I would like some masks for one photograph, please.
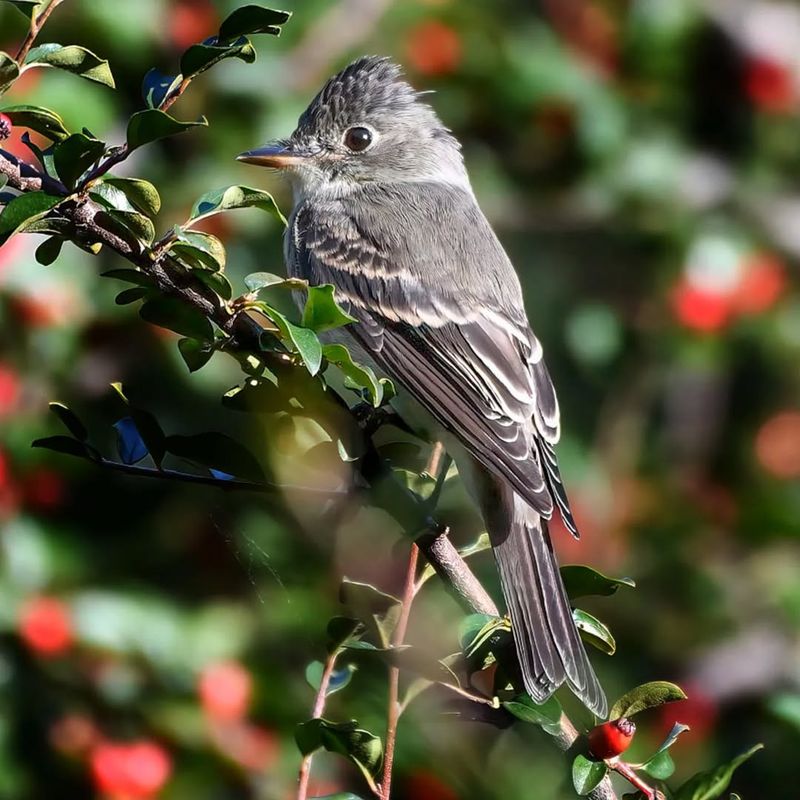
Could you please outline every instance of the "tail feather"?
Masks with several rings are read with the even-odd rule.
[[[488,522],[506,604],[511,615],[514,637],[526,690],[536,702],[543,702],[565,681],[578,698],[599,717],[606,717],[607,701],[590,663],[576,627],[545,522],[509,487],[502,487],[498,497],[495,493]]]

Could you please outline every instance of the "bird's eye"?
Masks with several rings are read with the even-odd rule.
[[[360,126],[356,126],[347,130],[344,137],[344,143],[347,148],[355,152],[361,152],[367,149],[371,144],[373,140],[372,132],[368,128]]]

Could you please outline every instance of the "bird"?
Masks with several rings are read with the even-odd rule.
[[[333,284],[337,299],[356,321],[338,330],[358,354],[398,385],[399,412],[409,425],[444,443],[482,513],[491,540],[525,689],[535,703],[545,703],[563,683],[595,716],[606,717],[607,702],[576,627],[547,525],[557,512],[572,535],[579,536],[560,473],[555,448],[560,436],[559,406],[540,343],[530,328],[516,271],[474,196],[458,140],[405,78],[401,67],[386,57],[364,55],[330,78],[307,107],[291,135],[237,155],[242,162],[280,170],[290,182],[294,202],[286,230],[284,252],[288,274],[314,285]]]

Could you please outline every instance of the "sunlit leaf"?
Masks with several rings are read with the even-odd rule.
[[[561,721],[562,711],[561,705],[555,697],[551,697],[542,704],[537,704],[526,694],[519,694],[515,698],[502,703],[503,707],[516,717],[524,721],[539,725],[547,733],[554,736],[562,733]]]
[[[60,141],[67,138],[69,134],[61,117],[55,112],[49,109],[33,105],[17,104],[0,109],[1,112],[7,115],[15,126],[28,128],[54,141]],[[0,84],[2,79],[0,74]]]
[[[349,351],[343,344],[328,344],[323,346],[322,351],[326,360],[340,369],[342,373],[359,387],[367,390],[373,406],[377,408],[381,404],[383,397],[383,386],[379,381],[370,367],[354,362]]]
[[[156,140],[172,136],[198,126],[207,126],[206,118],[193,122],[183,122],[175,119],[162,111],[155,109],[147,109],[131,115],[127,128],[127,143],[130,151]]]
[[[686,699],[686,695],[681,688],[672,683],[664,681],[654,681],[639,686],[628,692],[615,702],[609,714],[609,721],[623,717],[629,717],[642,711],[651,708],[670,702]]]
[[[216,271],[223,269],[226,262],[226,256],[225,249],[222,243],[217,237],[205,232],[186,231],[179,227],[175,228],[175,241],[170,245],[169,250],[183,261],[193,266],[199,266]]]
[[[75,45],[64,46],[54,43],[48,43],[32,48],[25,60],[25,66],[43,66],[61,69],[78,75],[91,81],[115,88],[115,83],[107,60],[100,58],[86,48]]]
[[[133,208],[143,214],[152,217],[158,213],[161,207],[161,200],[158,192],[154,185],[146,180],[134,178],[121,178],[113,176],[107,176],[103,178],[102,184],[112,186],[124,193]]]
[[[572,771],[572,779],[575,790],[579,796],[585,796],[595,789],[607,774],[608,768],[604,762],[600,761],[593,761],[580,754],[573,760]]]
[[[64,198],[51,195],[41,191],[23,193],[16,197],[4,207],[0,216],[0,244],[16,232],[24,232],[25,228],[35,221],[43,217],[57,204]]]
[[[286,222],[271,194],[261,190],[239,185],[235,185],[214,190],[206,193],[194,204],[190,214],[190,221],[195,222],[215,214],[230,210],[241,208],[254,207],[266,211],[285,226]]]
[[[580,609],[573,609],[573,618],[583,640],[591,644],[595,647],[608,655],[613,655],[616,650],[616,644],[612,634],[606,625],[590,614]]]
[[[312,375],[316,375],[321,366],[323,354],[322,346],[316,334],[312,331],[298,326],[292,323],[280,312],[270,306],[261,303],[260,307],[275,324],[280,331],[284,342],[290,345],[292,349],[299,354],[308,371]]]
[[[335,329],[356,321],[353,317],[346,313],[337,303],[334,296],[334,286],[329,284],[308,287],[307,297],[303,313],[301,325],[317,332]]]

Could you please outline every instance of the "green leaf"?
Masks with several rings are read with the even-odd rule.
[[[574,788],[578,795],[583,796],[587,795],[596,788],[607,774],[608,769],[605,763],[601,761],[593,761],[580,754],[573,760],[572,771],[572,777]]]
[[[152,221],[144,215],[134,211],[110,210],[96,214],[95,219],[106,227],[110,219],[115,223],[114,230],[119,233],[120,226],[128,231],[139,245],[148,245],[153,242],[155,235],[155,229]],[[129,237],[123,236],[127,241]]]
[[[59,255],[64,242],[63,238],[56,236],[52,236],[37,247],[35,254],[36,261],[41,265],[48,266],[55,262]]]
[[[47,449],[52,451],[92,460],[96,460],[98,456],[97,452],[87,444],[76,439],[70,436],[60,435],[46,437],[38,439],[32,442],[31,447]]]
[[[265,272],[256,272],[248,275],[244,278],[244,282],[250,293],[255,293],[262,289],[283,284],[288,280],[281,276]]]
[[[335,329],[356,321],[353,317],[348,314],[339,306],[334,297],[334,286],[330,284],[309,286],[301,323],[303,327],[311,329],[318,333],[323,331]]]
[[[115,88],[115,83],[107,60],[102,59],[87,49],[76,45],[63,46],[59,44],[49,43],[32,48],[25,60],[25,66],[44,66],[58,68],[78,75],[91,81]]]
[[[668,702],[678,701],[686,699],[686,695],[681,688],[672,683],[664,681],[654,681],[639,686],[628,692],[615,702],[609,714],[609,721],[623,717],[630,717],[644,710],[658,706]]]
[[[211,234],[203,232],[186,231],[176,225],[175,232],[175,240],[168,249],[176,256],[193,267],[202,267],[216,271],[223,269],[226,262],[226,254],[225,249],[221,241]]]
[[[611,578],[585,565],[564,565],[560,571],[570,599],[591,595],[608,596],[612,595],[622,586],[635,588],[635,582],[631,579],[626,577],[620,578]]]
[[[109,185],[122,191],[134,209],[150,217],[156,216],[161,207],[161,198],[155,186],[148,181],[142,179],[107,176],[103,178],[102,184]]]
[[[741,754],[729,762],[714,769],[696,774],[678,789],[673,796],[673,800],[714,800],[722,795],[729,785],[734,772],[742,764],[763,748],[763,744],[757,744],[749,750]]]
[[[153,67],[146,74],[143,80],[142,89],[142,97],[146,104],[150,108],[159,108],[180,85],[183,79],[183,75],[167,75],[162,73]]]
[[[246,37],[241,36],[235,42],[228,44],[217,44],[213,37],[200,44],[191,45],[183,54],[180,63],[181,72],[184,78],[193,78],[223,60],[230,58],[237,58],[247,63],[253,63],[256,58],[256,52],[252,45]]]
[[[233,11],[221,24],[218,39],[223,40],[232,40],[244,35],[265,33],[278,36],[280,32],[280,26],[286,23],[291,18],[291,12],[269,9],[254,5],[247,5]]]
[[[364,624],[371,635],[384,647],[390,647],[391,637],[399,617],[401,602],[399,598],[385,593],[370,584],[352,581],[345,577],[340,586],[340,601],[347,609],[350,614]]]
[[[20,75],[19,66],[16,61],[7,53],[0,51],[0,93],[13,83],[15,79]]]
[[[147,321],[173,331],[185,337],[203,340],[211,340],[213,336],[213,329],[211,323],[201,312],[177,299],[164,297],[158,297],[147,301],[140,310],[140,316]]]
[[[214,353],[214,349],[210,343],[190,338],[184,338],[178,341],[178,349],[190,372],[195,372],[202,368],[210,359]]]
[[[166,438],[166,450],[174,455],[203,466],[241,478],[256,482],[263,482],[265,478],[263,469],[258,461],[246,447],[230,437],[218,432],[206,432],[187,436],[175,435]]]
[[[355,641],[364,632],[364,627],[359,620],[341,616],[336,616],[331,619],[326,627],[327,641],[327,649],[329,653],[340,648],[345,644],[351,641]]]
[[[224,300],[230,300],[233,293],[232,286],[225,275],[220,272],[206,269],[196,269],[193,274],[210,289],[218,295]]]
[[[519,694],[511,700],[506,701],[502,703],[503,707],[512,714],[523,721],[539,725],[547,733],[554,736],[562,734],[561,720],[562,709],[558,700],[553,696],[541,704],[537,704],[526,694]]]
[[[110,385],[128,407],[128,412],[145,447],[150,454],[157,466],[161,466],[166,450],[166,437],[156,418],[148,411],[131,405],[123,390],[122,383],[114,383]]]
[[[306,755],[321,747],[331,752],[338,753],[350,759],[361,771],[371,788],[375,789],[374,778],[379,775],[383,756],[381,739],[364,729],[358,728],[357,722],[337,723],[317,718],[298,725],[295,732],[295,738],[302,754]]]
[[[383,398],[383,386],[378,380],[371,368],[354,362],[350,353],[344,345],[338,344],[329,344],[322,347],[323,355],[328,362],[335,365],[342,373],[359,387],[368,390],[373,407],[379,407]]]
[[[156,286],[155,281],[148,274],[136,269],[116,269],[101,273],[102,277],[107,277],[125,281],[139,286],[151,288]]]
[[[335,670],[331,673],[326,693],[327,697],[345,688],[350,682],[355,669],[353,665],[348,664],[346,667]],[[305,673],[305,677],[308,684],[317,692],[320,688],[324,667],[323,663],[318,661],[314,661],[308,664]]]
[[[0,0],[3,2],[7,2],[14,6],[24,14],[28,19],[32,19],[33,15],[37,12],[42,3],[43,0]]]
[[[0,109],[1,112],[7,115],[15,126],[28,128],[54,141],[60,141],[67,138],[69,134],[61,117],[55,112],[46,108],[30,105],[19,104]]]
[[[50,402],[49,409],[53,412],[76,439],[85,442],[88,438],[88,432],[86,428],[77,416],[64,404],[57,402]]]
[[[270,193],[240,185],[233,185],[208,192],[199,198],[193,207],[189,219],[194,222],[224,211],[241,208],[254,207],[266,211],[285,226],[287,223]]]
[[[668,750],[664,750],[656,753],[646,762],[641,765],[641,769],[653,778],[660,780],[666,780],[675,772],[675,764]]]
[[[156,140],[172,136],[198,126],[207,126],[207,121],[204,117],[194,122],[182,122],[157,109],[147,109],[131,115],[127,128],[127,144],[130,151]]]
[[[81,133],[74,133],[56,145],[53,156],[55,168],[59,178],[69,189],[74,188],[80,176],[95,162],[104,154],[106,147],[105,143]]]
[[[614,638],[607,626],[588,613],[580,609],[573,609],[573,618],[583,640],[591,644],[595,647],[608,655],[613,655],[616,650],[616,644]]]
[[[115,298],[115,304],[121,306],[130,304],[146,298],[150,292],[149,288],[139,287],[134,287],[123,290]]]
[[[481,670],[485,668],[496,660],[491,648],[502,643],[511,634],[511,625],[507,618],[481,614],[473,614],[466,617],[459,625],[459,640],[463,652],[473,669]]]
[[[64,198],[47,194],[41,191],[23,193],[7,204],[0,215],[0,244],[17,232],[24,232],[33,222],[42,218],[56,205]]]
[[[312,375],[316,375],[320,368],[322,361],[322,346],[316,334],[312,331],[293,324],[279,311],[265,304],[258,305],[280,330],[283,341],[291,346],[300,356],[308,371]]]

